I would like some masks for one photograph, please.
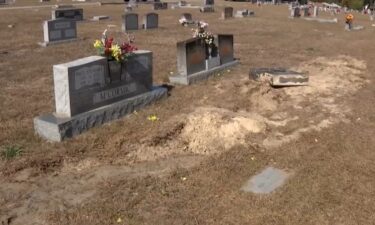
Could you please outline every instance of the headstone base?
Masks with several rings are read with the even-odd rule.
[[[46,47],[50,45],[60,44],[64,43],[71,42],[79,40],[78,38],[73,38],[75,39],[70,39],[57,41],[49,42],[38,42],[38,46],[39,45],[43,47]]]
[[[99,126],[105,123],[119,118],[133,112],[133,111],[144,107],[154,102],[167,96],[167,88],[159,87],[155,87],[152,91],[127,99],[92,110],[72,117],[59,117],[53,114],[42,115],[34,118],[34,126],[35,132],[43,138],[52,141],[59,142],[64,140],[64,139],[73,137],[82,133],[93,127]]]
[[[187,75],[180,75],[170,76],[169,79],[171,83],[175,84],[188,85],[204,80],[208,79],[208,77],[213,76],[215,73],[225,69],[229,67],[237,65],[239,62],[238,60],[234,60],[234,61],[218,66],[209,70],[205,70],[194,74]]]

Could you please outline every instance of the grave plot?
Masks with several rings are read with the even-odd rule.
[[[203,80],[204,80],[218,72],[239,63],[239,61],[234,58],[233,39],[233,35],[217,35],[214,39],[217,41],[213,48],[209,46],[203,38],[195,38],[180,42],[177,43],[177,64],[178,74],[169,77],[171,83],[187,85]]]

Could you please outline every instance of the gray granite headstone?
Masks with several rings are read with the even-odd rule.
[[[199,38],[195,38],[177,43],[177,66],[179,74],[185,76],[196,73],[202,71],[206,69],[206,61],[205,63],[206,55],[206,49],[204,40]]]
[[[310,16],[309,8],[303,8],[303,16],[306,17]]]
[[[52,11],[52,19],[66,19],[78,21],[82,21],[83,19],[83,9],[81,8],[58,8],[53,10]]]
[[[178,4],[180,7],[186,6],[187,4],[187,2],[185,1],[179,1]]]
[[[227,34],[229,35],[221,34],[220,34],[216,37],[218,37],[218,47],[221,64],[223,64],[234,61],[234,42],[233,35]]]
[[[143,19],[144,29],[153,29],[158,28],[158,23],[159,19],[158,18],[158,14],[156,13],[149,13],[145,15]]]
[[[318,9],[318,7],[316,6],[314,6],[313,11],[313,17],[317,17],[319,12]]]
[[[55,94],[56,114],[60,116],[72,117],[73,116],[132,96],[149,91],[152,87],[152,52],[148,51],[137,51],[122,65],[116,62],[121,68],[119,74],[114,74],[106,58],[99,56],[93,56],[66,63],[53,66]]]
[[[222,13],[222,18],[225,19],[232,18],[233,16],[233,7],[225,7]]]
[[[132,30],[137,30],[139,29],[138,18],[138,14],[134,13],[128,13],[124,15],[123,14],[123,18],[124,22],[122,26],[122,29],[124,32]]]
[[[44,35],[44,42],[47,43],[66,40],[75,39],[77,38],[77,30],[76,21],[72,20],[47,20],[49,21],[44,21],[43,27]]]
[[[298,7],[294,7],[296,8],[292,8],[291,15],[291,17],[300,17],[301,16],[300,13],[300,8]]]
[[[277,188],[283,185],[288,176],[288,175],[285,171],[271,167],[267,167],[267,168],[257,175],[254,176],[248,181],[245,184],[241,189],[242,190],[246,192],[250,192],[258,194],[266,194],[270,193],[276,189]]]

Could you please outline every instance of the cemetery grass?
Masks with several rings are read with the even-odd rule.
[[[177,25],[177,18],[184,12],[191,12],[194,17],[208,22],[213,33],[233,33],[235,38],[235,54],[242,64],[223,72],[204,82],[187,87],[177,86],[172,89],[168,98],[117,121],[91,130],[73,139],[60,143],[49,143],[34,135],[32,117],[54,111],[52,65],[66,62],[94,54],[92,43],[110,23],[117,26],[110,30],[117,40],[121,37],[121,20],[122,8],[118,6],[84,6],[84,12],[86,19],[95,15],[111,15],[111,21],[78,23],[79,41],[45,48],[38,47],[37,42],[43,40],[41,22],[50,17],[50,9],[38,9],[1,11],[0,55],[0,147],[2,151],[17,146],[23,152],[0,160],[0,220],[9,220],[16,224],[41,224],[44,220],[48,224],[356,224],[372,224],[375,219],[373,213],[375,209],[374,149],[375,143],[374,88],[371,84],[375,70],[374,61],[373,29],[367,18],[356,14],[358,24],[366,25],[365,31],[345,32],[340,16],[338,24],[323,24],[288,18],[287,8],[270,6],[259,8],[249,4],[217,1],[217,13],[201,14],[195,9],[159,11],[160,29],[135,32],[138,48],[152,50],[154,63],[154,83],[167,84],[169,74],[176,70],[176,42],[190,37],[191,30]],[[303,109],[293,108],[293,100],[286,89],[271,89],[267,85],[247,79],[251,67],[297,67],[302,63],[328,72],[327,77],[345,74],[349,71],[361,72],[359,78],[341,83],[325,92],[318,89],[316,99],[308,97],[296,102]],[[272,194],[259,196],[239,191],[248,178],[270,165],[287,171],[292,175],[285,185]],[[254,18],[223,21],[218,19],[224,5],[231,5],[238,9],[247,8],[254,9],[256,14]],[[232,127],[228,118],[238,119],[262,117],[260,126],[250,126],[252,131],[258,129],[262,132],[239,132]],[[284,143],[268,146],[263,142],[276,131],[288,137],[309,126],[313,128]],[[273,126],[263,121],[275,120],[276,116],[298,118],[289,122],[287,126]],[[224,125],[230,128],[222,140],[210,140]],[[331,121],[327,127],[312,126],[327,119]],[[336,70],[326,70],[322,67],[339,62]],[[146,13],[151,6],[141,6],[135,12]],[[148,115],[156,115],[159,119],[154,122],[147,120]],[[295,95],[305,97],[303,89],[297,88]],[[314,60],[321,56],[327,64]],[[27,1],[18,0],[17,4],[26,5]],[[14,24],[14,28],[8,28],[8,24]],[[331,109],[324,105],[331,103]],[[351,58],[339,58],[343,55]]]

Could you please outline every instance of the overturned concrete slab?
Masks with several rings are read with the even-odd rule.
[[[251,192],[257,194],[266,194],[270,193],[276,189],[284,184],[289,175],[288,173],[282,170],[276,168],[270,167],[268,167],[265,169],[260,173],[254,176],[244,184],[241,190],[247,192]]]
[[[290,86],[301,86],[308,85],[309,77],[307,74],[297,72],[293,71],[283,68],[253,68],[255,69],[251,69],[249,73],[250,79],[259,80],[263,80],[265,79],[270,82],[271,86],[277,87]]]
[[[271,85],[272,86],[276,87],[291,86],[303,86],[308,85],[309,79],[308,75],[291,71],[290,71],[286,73],[280,73],[272,74]]]

